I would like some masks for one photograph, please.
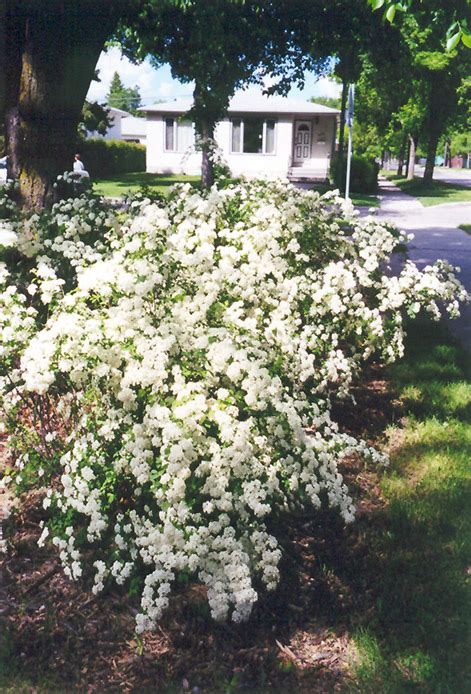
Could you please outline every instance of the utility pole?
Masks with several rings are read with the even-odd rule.
[[[350,181],[351,169],[352,147],[352,137],[354,113],[354,84],[350,84],[348,95],[348,107],[346,121],[349,130],[348,143],[347,162],[346,173],[345,196],[346,201],[350,199]]]

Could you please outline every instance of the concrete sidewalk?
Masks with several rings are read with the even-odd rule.
[[[408,258],[421,268],[440,259],[445,259],[453,265],[462,268],[457,276],[471,295],[471,235],[457,228],[459,224],[471,224],[471,203],[449,203],[435,206],[425,207],[415,198],[403,192],[389,180],[380,180],[380,190],[381,206],[377,214],[378,219],[391,221],[399,227],[414,234],[414,238],[408,245]],[[462,314],[459,319],[449,322],[450,329],[462,342],[471,355],[471,303],[462,308]]]

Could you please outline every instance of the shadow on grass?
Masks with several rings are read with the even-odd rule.
[[[471,200],[471,192],[469,188],[463,185],[435,180],[429,183],[425,182],[421,179],[417,178],[409,180],[399,176],[386,173],[387,178],[392,181],[404,192],[416,197],[425,205],[453,202],[467,201]]]
[[[468,574],[471,545],[471,495],[470,472],[471,430],[471,386],[469,382],[469,357],[456,346],[440,326],[424,323],[411,327],[406,358],[391,370],[392,381],[404,397],[408,415],[403,442],[393,451],[391,469],[381,486],[389,503],[385,514],[373,521],[369,536],[370,547],[366,571],[374,585],[375,601],[368,619],[357,631],[357,683],[362,691],[401,691],[454,692],[469,691],[470,680],[469,659],[469,628],[471,615]]]

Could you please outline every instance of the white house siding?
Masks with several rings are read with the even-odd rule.
[[[193,128],[191,123],[178,122],[177,151],[168,151],[164,150],[165,138],[165,118],[170,117],[178,118],[180,114],[165,114],[165,116],[149,113],[147,120],[147,146],[146,155],[147,159],[146,170],[151,173],[184,173],[198,175],[201,171],[201,153],[193,151],[189,153],[192,148],[193,139]]]
[[[92,131],[88,133],[87,137],[100,138],[107,140],[119,140],[124,139],[122,135],[122,123],[123,119],[131,118],[130,114],[120,109],[112,107],[106,107],[109,112],[109,117],[110,126],[104,135],[101,134],[96,131]]]
[[[281,109],[275,110],[250,107],[245,110],[237,108],[230,109],[229,117],[218,123],[215,132],[215,139],[222,151],[223,157],[234,176],[250,176],[287,177],[303,179],[322,179],[327,177],[334,142],[337,111],[326,107],[308,103],[298,106],[298,110],[289,112],[289,100],[283,100],[281,104]],[[147,108],[147,171],[153,173],[184,173],[197,175],[201,174],[201,153],[194,151],[194,127],[190,122],[178,120],[189,106],[175,102],[175,106],[171,103]],[[264,118],[276,121],[274,153],[239,153],[231,152],[232,129],[231,119],[243,119],[252,117]],[[308,124],[310,143],[308,148],[304,147],[302,161],[297,160],[293,155],[294,134],[298,120]],[[178,121],[176,148],[173,152],[165,149],[165,118],[174,118]]]
[[[132,116],[123,117],[121,121],[121,139],[128,141],[135,142],[137,141],[141,144],[146,144],[146,136],[147,124],[145,119]]]
[[[121,120],[124,117],[118,114],[113,114],[110,118],[111,125],[102,139],[110,140],[117,139],[121,139]]]

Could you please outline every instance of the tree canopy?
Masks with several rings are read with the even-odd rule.
[[[469,110],[471,54],[466,50],[449,49],[444,44],[443,38],[452,16],[462,13],[464,8],[462,0],[450,0],[446,8],[434,0],[424,0],[420,3],[413,3],[397,24],[396,59],[381,63],[367,54],[359,84],[359,120],[370,140],[400,152],[408,141],[414,149],[420,140],[428,156],[424,177],[425,183],[432,180],[434,164],[439,140],[452,127],[464,128]]]

